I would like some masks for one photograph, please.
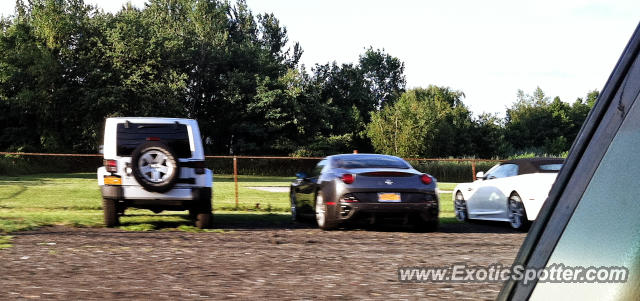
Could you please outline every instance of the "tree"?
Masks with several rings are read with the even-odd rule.
[[[426,89],[420,88],[412,89],[402,94],[395,104],[383,107],[380,111],[371,113],[371,121],[367,127],[367,134],[377,152],[407,157],[413,157],[420,156],[424,157],[447,156],[444,152],[449,148],[442,148],[442,143],[447,143],[451,141],[449,134],[455,131],[456,126],[470,117],[461,102],[462,92],[435,86],[430,86]]]
[[[579,98],[571,105],[562,101],[557,96],[551,101],[538,86],[532,95],[527,95],[519,90],[517,100],[507,111],[505,123],[505,134],[506,142],[513,146],[515,151],[533,151],[537,153],[558,154],[568,150],[571,143],[577,135],[583,122],[586,118],[591,106],[597,97],[598,91],[590,91],[586,99],[590,99],[591,105]]]
[[[491,114],[474,118],[463,102],[464,93],[435,85],[405,92],[404,62],[382,50],[368,47],[354,63],[316,65],[310,74],[299,63],[303,51],[299,44],[288,41],[287,30],[273,14],[254,15],[243,0],[233,2],[218,0],[150,0],[142,10],[128,4],[115,14],[106,13],[80,0],[31,0],[27,4],[18,0],[14,17],[0,19],[0,133],[0,150],[95,152],[101,139],[102,119],[114,116],[187,116],[198,120],[203,137],[212,143],[208,151],[214,154],[307,154],[320,155],[357,149],[363,152],[376,150],[397,154],[428,156],[470,156],[491,157],[531,149],[553,153],[567,150],[598,96],[596,89],[570,105],[557,98],[552,100],[538,87],[530,96],[520,90],[504,121]]]
[[[473,128],[470,133],[472,137],[472,153],[465,153],[468,155],[474,154],[473,155],[479,158],[485,158],[504,157],[510,153],[509,145],[505,144],[504,133],[503,120],[495,114],[484,113],[473,119]]]
[[[328,121],[328,128],[322,131],[323,136],[318,138],[325,141],[323,137],[332,137],[331,141],[341,140],[339,150],[357,149],[365,152],[374,150],[373,149],[365,131],[371,117],[371,113],[380,109],[383,103],[392,104],[404,90],[405,85],[404,68],[404,63],[381,50],[375,50],[370,46],[359,58],[357,64],[345,64],[339,65],[335,62],[329,64],[315,65],[313,77],[318,86],[322,87],[320,102],[325,104],[328,109],[328,113],[325,117]],[[324,142],[320,145],[328,145]]]
[[[379,49],[375,50],[370,46],[359,58],[359,65],[362,71],[364,78],[367,82],[375,103],[377,109],[381,108],[383,105],[392,104],[400,95],[405,90],[406,82],[404,71],[404,63],[397,58],[390,55]]]

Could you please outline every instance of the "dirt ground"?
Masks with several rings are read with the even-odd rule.
[[[410,266],[439,266],[461,262],[473,265],[487,265],[492,263],[511,264],[525,235],[513,232],[504,225],[482,224],[444,224],[437,233],[418,233],[390,227],[323,232],[308,226],[290,224],[286,226],[242,227],[223,227],[223,231],[211,233],[165,232],[127,232],[115,229],[54,227],[14,234],[13,247],[0,251],[0,299],[33,298],[78,300],[99,299],[253,299],[336,299],[340,300],[363,299],[452,299],[459,300],[495,299],[501,287],[500,283],[399,283],[396,268]]]

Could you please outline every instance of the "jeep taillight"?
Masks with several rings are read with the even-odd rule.
[[[117,172],[117,161],[115,160],[104,160],[103,162],[107,172]]]
[[[197,161],[194,166],[196,175],[197,174],[204,174],[205,172],[205,161]]]

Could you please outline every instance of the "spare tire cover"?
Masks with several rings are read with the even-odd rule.
[[[141,144],[133,150],[131,164],[134,177],[143,188],[152,192],[165,192],[173,188],[179,176],[180,170],[175,152],[165,144],[161,142],[152,141]]]

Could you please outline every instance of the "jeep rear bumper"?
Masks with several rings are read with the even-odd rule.
[[[194,205],[198,205],[204,199],[211,201],[211,188],[207,187],[176,187],[165,193],[160,193],[150,192],[140,187],[134,186],[103,185],[101,186],[102,197],[106,199],[113,199],[119,201],[128,207],[133,207],[147,209],[159,209],[168,210],[172,209],[179,210],[188,209]]]

